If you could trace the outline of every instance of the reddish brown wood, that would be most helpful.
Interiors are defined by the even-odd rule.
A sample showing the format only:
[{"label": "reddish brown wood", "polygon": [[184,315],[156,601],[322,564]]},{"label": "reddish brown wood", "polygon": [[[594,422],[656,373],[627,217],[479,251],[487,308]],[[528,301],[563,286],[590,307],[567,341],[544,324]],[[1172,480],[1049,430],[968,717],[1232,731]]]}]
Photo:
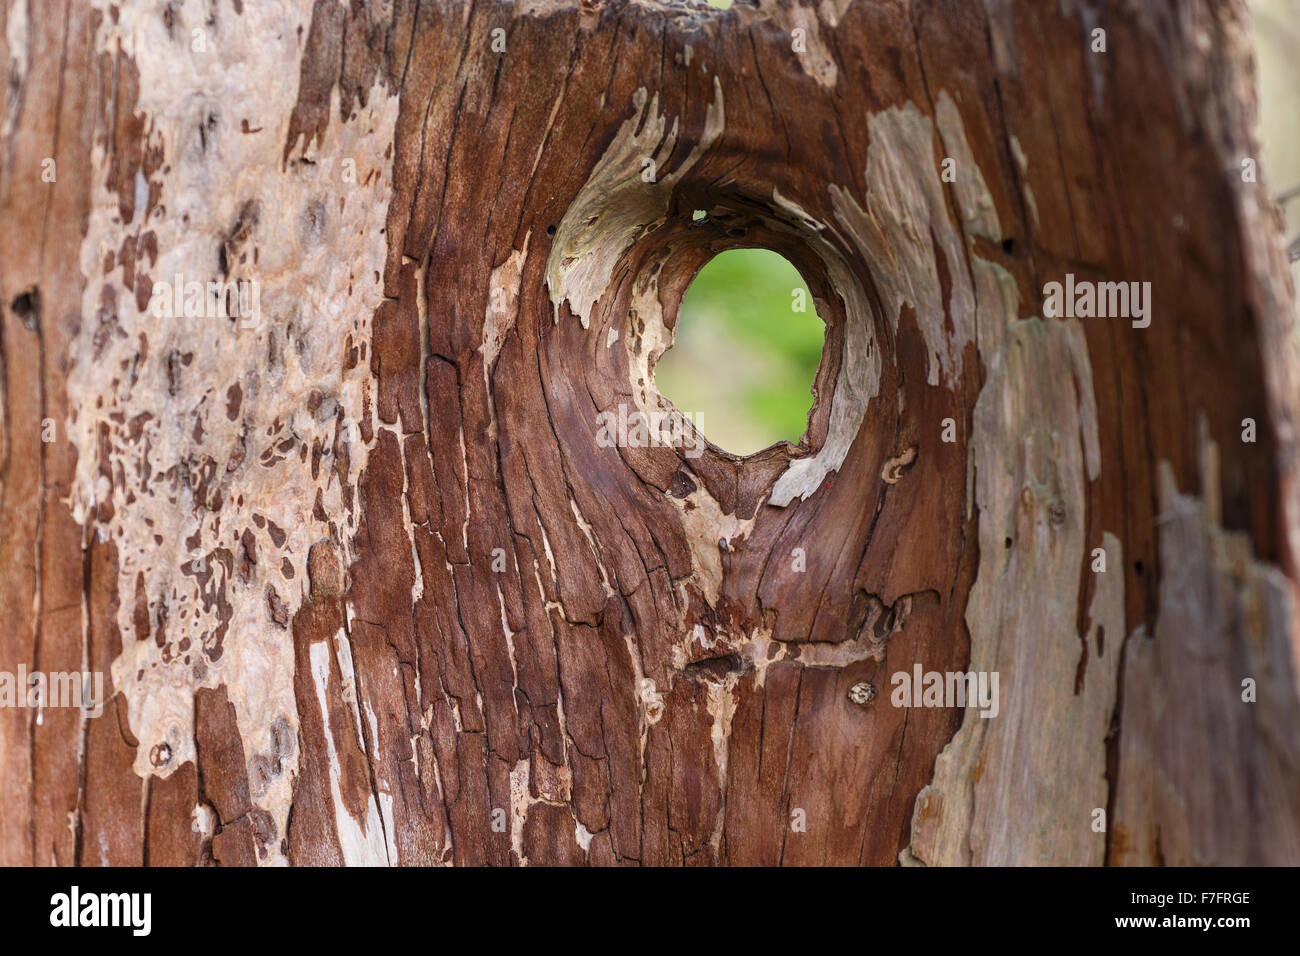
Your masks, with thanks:
[{"label": "reddish brown wood", "polygon": [[[238,2],[200,25],[124,2],[101,12],[78,0],[36,16],[31,0],[2,0],[0,62],[11,81],[0,111],[0,610],[0,669],[102,670],[112,696],[101,717],[0,708],[0,862],[73,864],[505,864],[1294,863],[1300,860],[1300,763],[1294,610],[1296,523],[1293,303],[1264,186],[1240,180],[1240,158],[1255,155],[1242,4],[738,0],[730,10],[655,0],[300,4],[272,28]],[[691,278],[716,252],[745,245],[776,249],[801,269],[828,329],[807,436],[742,459],[718,450],[599,447],[597,414],[658,396],[646,378]],[[269,325],[211,343],[142,319],[167,261],[204,281],[262,274]],[[1003,713],[985,725],[969,710],[891,706],[894,672],[973,670],[983,660],[1003,672]],[[1068,273],[1092,281],[1150,281],[1154,321],[1043,318],[1043,287]],[[184,103],[185,80],[160,91],[127,34],[222,78],[249,71],[268,91],[262,106],[211,95],[182,120],[155,104]],[[839,411],[849,418],[845,452],[801,499],[772,504],[791,463],[829,455]],[[144,719],[148,682],[123,670],[138,656],[163,675],[189,720]],[[141,530],[151,514],[203,554],[196,572]],[[274,37],[293,48],[291,62],[228,58]],[[879,363],[869,404],[843,391]],[[127,499],[147,464],[158,498]],[[184,49],[201,26],[218,65]],[[165,736],[174,757],[138,770]],[[1242,678],[1259,681],[1258,702],[1240,701]],[[865,707],[848,696],[863,681],[877,692]],[[1099,546],[1111,561],[1105,580],[1090,567]],[[337,171],[355,160],[356,189]]]}]

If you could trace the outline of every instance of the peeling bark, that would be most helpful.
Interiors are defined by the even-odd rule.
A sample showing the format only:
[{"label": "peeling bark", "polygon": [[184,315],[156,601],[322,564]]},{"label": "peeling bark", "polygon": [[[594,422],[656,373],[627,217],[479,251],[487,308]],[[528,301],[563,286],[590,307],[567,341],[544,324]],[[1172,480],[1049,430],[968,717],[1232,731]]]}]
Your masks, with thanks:
[{"label": "peeling bark", "polygon": [[[0,707],[0,864],[1219,864],[1300,862],[1295,344],[1293,296],[1266,187],[1239,175],[1254,146],[1252,73],[1240,2],[1092,3],[740,0],[725,13],[691,0],[261,4],[0,0],[0,148],[0,612],[0,670],[103,672],[104,712]],[[598,443],[600,414],[672,412],[653,382],[689,281],[716,252],[745,245],[780,251],[805,277],[827,331],[806,437],[748,456]],[[1045,314],[1043,286],[1069,274],[1083,281],[1151,282],[1151,324]],[[999,674],[1000,707],[895,707],[890,688],[914,669]],[[198,315],[187,315],[188,283],[202,283]]]}]

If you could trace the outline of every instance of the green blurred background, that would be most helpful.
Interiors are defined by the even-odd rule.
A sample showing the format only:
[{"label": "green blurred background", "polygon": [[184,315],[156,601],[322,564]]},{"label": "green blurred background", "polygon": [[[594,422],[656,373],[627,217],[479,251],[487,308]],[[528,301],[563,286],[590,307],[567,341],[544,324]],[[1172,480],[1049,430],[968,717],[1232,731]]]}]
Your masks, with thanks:
[{"label": "green blurred background", "polygon": [[[759,249],[726,250],[708,262],[691,284],[681,306],[674,346],[661,357],[655,372],[656,385],[681,411],[701,415],[697,423],[708,440],[729,452],[745,456],[783,439],[797,443],[805,431],[812,402],[811,388],[820,359],[825,330],[806,285],[794,266],[776,252]],[[795,311],[795,290],[801,290],[805,312]]]}]

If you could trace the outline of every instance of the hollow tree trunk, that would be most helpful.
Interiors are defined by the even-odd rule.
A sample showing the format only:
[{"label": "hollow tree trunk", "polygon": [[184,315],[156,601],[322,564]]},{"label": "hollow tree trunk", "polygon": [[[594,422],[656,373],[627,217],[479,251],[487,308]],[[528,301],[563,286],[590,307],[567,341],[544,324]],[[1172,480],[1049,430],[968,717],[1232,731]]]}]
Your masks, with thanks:
[{"label": "hollow tree trunk", "polygon": [[[0,708],[0,863],[23,863],[1193,863],[1300,862],[1300,744],[1297,740],[1295,377],[1291,292],[1265,187],[1243,179],[1254,105],[1243,9],[1235,2],[745,2],[723,13],[694,2],[146,2],[0,0],[0,212],[0,595],[0,670],[104,672],[103,716],[56,708]],[[598,416],[660,409],[652,376],[688,282],[708,257],[731,246],[771,247],[799,266],[828,328],[807,438],[750,456],[601,440]],[[1149,323],[1045,309],[1044,286],[1073,281],[1150,282]],[[916,668],[998,675],[997,708],[896,706]],[[236,317],[185,314],[186,285],[219,281],[250,294]]]}]

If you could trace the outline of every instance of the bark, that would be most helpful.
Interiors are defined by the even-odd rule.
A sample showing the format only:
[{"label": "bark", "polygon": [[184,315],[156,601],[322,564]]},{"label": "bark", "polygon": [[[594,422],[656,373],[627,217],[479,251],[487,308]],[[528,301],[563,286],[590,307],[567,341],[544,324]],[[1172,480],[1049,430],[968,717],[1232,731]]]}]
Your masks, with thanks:
[{"label": "bark", "polygon": [[[105,710],[0,707],[0,863],[876,864],[1300,863],[1297,621],[1296,367],[1292,294],[1266,186],[1243,178],[1242,158],[1254,157],[1252,64],[1240,2],[739,1],[725,13],[694,2],[567,0],[305,3],[0,0],[0,211],[0,670],[104,672]],[[599,414],[667,409],[652,380],[689,280],[712,254],[740,245],[781,251],[805,276],[828,330],[806,439],[747,456],[599,442]],[[1150,282],[1150,326],[1045,310],[1045,284],[1074,280]],[[893,677],[921,671],[998,673],[999,710],[895,706]],[[243,283],[258,294],[258,316],[197,316],[151,308],[161,291],[195,282]]]}]

